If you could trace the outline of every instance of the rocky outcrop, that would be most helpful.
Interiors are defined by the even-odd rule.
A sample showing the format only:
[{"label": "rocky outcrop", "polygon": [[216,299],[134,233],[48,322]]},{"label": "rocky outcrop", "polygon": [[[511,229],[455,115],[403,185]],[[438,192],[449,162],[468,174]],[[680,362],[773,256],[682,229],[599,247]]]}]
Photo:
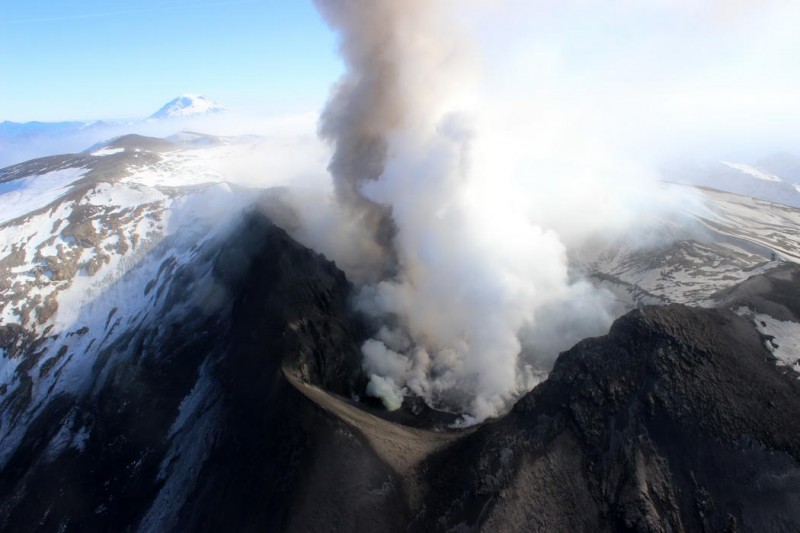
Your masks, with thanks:
[{"label": "rocky outcrop", "polygon": [[[5,462],[0,477],[0,529],[19,531],[151,530],[279,528],[301,520],[291,512],[308,487],[353,484],[374,489],[372,519],[366,509],[348,512],[346,493],[330,494],[328,507],[314,505],[321,512],[349,513],[347,523],[357,519],[370,526],[403,523],[403,518],[384,510],[402,506],[386,504],[392,493],[380,490],[394,476],[345,423],[327,417],[283,378],[283,371],[291,372],[299,380],[350,396],[362,380],[355,321],[348,311],[349,285],[341,272],[319,255],[300,246],[262,215],[252,213],[223,244],[214,243],[199,252],[196,263],[180,266],[162,264],[164,274],[150,290],[164,294],[161,306],[117,335],[117,340],[103,349],[90,369],[94,383],[80,396],[57,395],[38,408],[25,426],[23,437]],[[30,366],[37,355],[34,341],[6,327],[3,343],[8,355]],[[4,410],[15,409],[27,389],[18,386],[13,396],[2,397]],[[322,485],[320,471],[330,472]]]},{"label": "rocky outcrop", "polygon": [[[35,408],[22,437],[0,469],[0,529],[19,531],[474,531],[798,531],[800,527],[800,381],[790,372],[780,371],[753,322],[728,309],[742,304],[743,293],[763,310],[769,301],[797,317],[793,302],[780,296],[797,287],[796,271],[787,266],[765,281],[750,280],[751,290],[720,295],[720,309],[699,309],[676,305],[638,309],[617,320],[607,336],[583,341],[560,356],[549,378],[520,401],[508,416],[465,431],[441,430],[442,417],[415,406],[389,416],[357,400],[365,386],[359,351],[365,328],[347,305],[352,287],[333,263],[299,245],[265,217],[253,211],[223,242],[212,240],[197,248],[190,264],[166,257],[144,293],[158,295],[158,306],[126,323],[110,312],[105,327],[121,328],[114,342],[103,344],[88,371],[91,381],[80,395],[58,394]],[[29,338],[20,327],[0,330],[1,346],[19,360],[36,357],[41,340]],[[13,398],[0,391],[3,409],[31,400],[22,387]],[[59,358],[81,357],[68,349],[54,353]],[[59,364],[42,365],[41,373],[59,372]]]},{"label": "rocky outcrop", "polygon": [[637,310],[616,321],[608,336],[583,341],[560,357],[547,381],[521,400],[506,418],[485,426],[452,449],[431,458],[428,465],[434,493],[442,496],[442,505],[428,507],[422,523],[435,528],[461,523],[480,529],[510,531],[798,531],[800,520],[800,383],[776,371],[760,336],[748,321],[728,311],[671,306]]},{"label": "rocky outcrop", "polygon": [[781,266],[772,270],[764,275],[752,277],[745,281],[729,289],[719,292],[714,298],[716,306],[735,310],[742,307],[746,307],[755,311],[769,315],[779,320],[786,321],[800,322],[800,269],[796,264],[786,263]]}]

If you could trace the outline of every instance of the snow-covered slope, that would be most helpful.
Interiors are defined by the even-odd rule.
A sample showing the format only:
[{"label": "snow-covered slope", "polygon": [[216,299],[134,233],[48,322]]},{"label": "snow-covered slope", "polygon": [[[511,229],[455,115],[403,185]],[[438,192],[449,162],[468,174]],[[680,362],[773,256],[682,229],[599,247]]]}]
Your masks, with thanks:
[{"label": "snow-covered slope", "polygon": [[[254,202],[260,191],[228,184],[217,171],[204,172],[201,164],[180,166],[192,159],[192,154],[164,151],[171,143],[131,135],[89,154],[47,157],[0,170],[0,468],[23,436],[29,420],[55,395],[68,394],[80,397],[98,378],[89,370],[99,364],[96,358],[128,331],[147,330],[152,319],[165,320],[169,309],[176,313],[186,305],[197,305],[193,299],[173,301],[165,308],[176,270],[191,265],[202,270],[204,247],[228,232],[243,209]],[[21,353],[35,344],[36,358],[21,357]],[[196,284],[193,298],[203,298],[202,283]]]},{"label": "snow-covered slope", "polygon": [[[405,484],[392,475],[421,475],[441,463],[425,462],[419,471],[403,466],[409,449],[432,453],[454,436],[444,433],[420,433],[382,422],[348,401],[358,374],[360,343],[345,307],[352,287],[334,265],[298,244],[264,218],[242,215],[251,207],[265,208],[281,191],[265,190],[264,181],[236,179],[234,169],[258,167],[248,157],[265,149],[258,138],[223,138],[184,132],[165,140],[129,134],[95,146],[81,154],[48,157],[0,169],[0,531],[31,523],[44,530],[104,530],[177,531],[226,529],[240,517],[239,530],[261,523],[263,530],[280,530],[289,510],[318,524],[346,509],[363,516],[351,495],[361,495],[388,523],[401,523],[384,512]],[[711,305],[713,295],[800,256],[800,210],[732,194],[690,188],[696,199],[680,217],[655,219],[650,227],[590,253],[576,254],[575,263],[631,307],[646,303],[684,302]],[[729,304],[747,311],[772,354],[791,369],[797,367],[798,318],[738,297]],[[450,472],[518,464],[507,454],[516,441],[515,454],[538,448],[504,437],[489,441],[502,449],[493,461],[467,461],[458,468],[431,471],[434,483]],[[373,443],[405,468],[390,469],[371,455]],[[556,406],[585,393],[581,381],[575,392],[537,405]],[[287,385],[287,353],[294,357],[296,385]],[[297,510],[292,494],[321,494]],[[368,420],[375,433],[351,430],[352,421]],[[637,380],[626,376],[613,384],[614,395]],[[628,350],[624,370],[641,360],[640,351]],[[630,341],[637,348],[659,336],[641,334]],[[337,393],[317,408],[308,399],[326,397],[325,390]],[[330,416],[332,404],[347,415],[348,423]],[[778,286],[769,296],[800,299]],[[534,413],[524,428],[550,418]],[[572,445],[551,457],[575,457]],[[665,309],[661,318],[669,325],[675,310]],[[704,328],[692,334],[711,344]],[[778,283],[780,278],[771,274],[758,283]],[[433,506],[431,524],[444,515]],[[479,441],[474,450],[490,449]],[[715,311],[691,317],[717,316]],[[682,326],[669,333],[683,335]]]},{"label": "snow-covered slope", "polygon": [[751,163],[724,161],[691,163],[687,162],[676,162],[663,169],[662,174],[664,180],[671,182],[711,188],[795,207],[800,207],[800,159],[787,154],[779,154]]},{"label": "snow-covered slope", "polygon": [[[91,344],[96,347],[115,341],[114,324],[131,324],[156,306],[170,278],[162,276],[166,263],[176,267],[197,262],[202,245],[224,234],[244,207],[257,201],[262,193],[259,183],[239,180],[239,185],[230,185],[232,161],[248,167],[247,155],[260,150],[259,138],[221,138],[195,133],[183,133],[168,140],[127,135],[90,148],[87,153],[43,158],[0,170],[0,327],[12,326],[43,343],[41,357],[18,370],[19,362],[4,356],[0,387],[9,392],[30,382],[31,401],[73,383],[80,371],[66,369],[74,359],[59,353],[63,336],[74,336],[68,354]],[[628,235],[591,253],[576,254],[575,264],[616,295],[625,307],[670,302],[704,304],[712,294],[766,270],[781,260],[800,261],[800,210],[736,195],[709,190],[687,188],[702,201],[681,220],[655,220],[650,238]],[[49,378],[37,377],[46,366]],[[0,424],[0,438],[10,427]]]},{"label": "snow-covered slope", "polygon": [[800,156],[786,152],[779,152],[759,159],[756,163],[757,167],[778,176],[783,180],[796,184],[800,184]]},{"label": "snow-covered slope", "polygon": [[16,323],[33,331],[40,331],[57,323],[65,327],[77,301],[68,306],[55,303],[72,296],[86,302],[110,283],[125,275],[144,253],[165,240],[172,240],[171,251],[179,250],[178,240],[190,247],[198,246],[224,218],[238,212],[258,195],[258,188],[229,185],[223,170],[225,157],[234,157],[253,148],[229,145],[202,150],[182,149],[167,140],[128,135],[92,148],[90,153],[42,158],[0,170],[0,313],[4,324]]},{"label": "snow-covered slope", "polygon": [[[330,306],[326,296],[337,291],[343,308],[348,286],[343,276],[312,252],[303,249],[258,213],[273,194],[268,188],[229,183],[237,177],[226,172],[231,159],[242,160],[259,146],[256,138],[237,139],[185,134],[172,141],[131,135],[108,141],[86,153],[42,158],[0,170],[0,474],[26,469],[31,444],[47,464],[91,464],[90,486],[100,491],[85,500],[98,502],[85,512],[72,510],[46,527],[103,530],[126,512],[117,505],[119,484],[146,482],[141,531],[161,530],[178,521],[179,502],[186,500],[221,431],[222,396],[227,385],[219,382],[219,366],[235,367],[244,361],[233,356],[220,363],[218,351],[202,351],[215,343],[227,349],[234,306],[234,299],[249,294],[245,288],[233,296],[231,287],[247,283],[252,272],[282,278],[251,263],[250,254],[285,254],[281,262],[287,290],[296,286],[295,278],[305,271],[307,286],[323,284],[307,306]],[[41,490],[31,477],[19,489],[0,481],[0,531],[22,523],[10,514],[14,506],[5,496],[11,490],[15,501],[53,490],[49,501],[63,501],[61,487],[70,486],[70,497],[81,490],[53,472]],[[158,448],[143,452],[132,437],[159,440]],[[317,326],[333,340],[337,327]],[[310,324],[309,311],[303,311],[298,327]],[[113,433],[114,444],[100,444]],[[264,299],[256,298],[250,305],[263,305]],[[35,518],[47,522],[49,511]],[[253,347],[262,356],[263,343]],[[45,432],[34,437],[42,423]],[[319,315],[320,325],[329,318]]]},{"label": "snow-covered slope", "polygon": [[226,110],[227,108],[201,95],[185,94],[168,102],[150,117],[134,117],[123,119],[111,119],[53,122],[20,122],[4,121],[0,122],[0,167],[18,163],[31,159],[74,151],[80,151],[93,144],[116,135],[124,135],[134,132],[150,135],[163,135],[167,133],[162,126],[168,126],[170,119],[200,119]]},{"label": "snow-covered slope", "polygon": [[154,119],[183,118],[198,116],[225,111],[225,107],[202,95],[190,94],[184,94],[170,101],[149,118]]},{"label": "snow-covered slope", "polygon": [[647,225],[623,236],[615,242],[576,254],[576,263],[610,290],[629,308],[647,304],[674,303],[705,305],[715,293],[772,268],[781,261],[800,262],[800,209],[716,190],[664,184],[665,187],[681,188],[686,199],[684,212],[671,214],[668,218],[655,218]]}]

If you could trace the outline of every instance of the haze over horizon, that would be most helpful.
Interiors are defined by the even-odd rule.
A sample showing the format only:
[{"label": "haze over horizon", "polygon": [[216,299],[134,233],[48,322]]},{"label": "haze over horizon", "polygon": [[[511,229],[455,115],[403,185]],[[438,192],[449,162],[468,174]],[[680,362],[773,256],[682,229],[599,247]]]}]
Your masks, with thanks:
[{"label": "haze over horizon", "polygon": [[148,0],[127,7],[96,0],[80,2],[47,0],[35,3],[7,3],[0,12],[0,65],[8,82],[0,85],[0,119],[20,122],[112,119],[148,116],[170,99],[185,93],[201,93],[235,110],[273,113],[307,111],[322,107],[331,82],[340,72],[333,37],[315,11],[310,1],[186,0],[159,2]]},{"label": "haze over horizon", "polygon": [[[591,2],[472,1],[443,3],[451,22],[469,32],[477,67],[485,82],[473,99],[503,100],[511,115],[521,121],[536,121],[551,137],[562,134],[561,126],[582,128],[597,136],[660,151],[685,144],[689,136],[699,143],[765,151],[788,148],[798,141],[794,126],[800,119],[800,100],[795,95],[800,82],[800,66],[791,59],[800,56],[800,39],[793,24],[800,7],[785,0],[727,2],[712,0],[693,2],[674,0]],[[170,99],[184,93],[201,93],[239,113],[278,115],[320,111],[344,67],[337,55],[337,38],[315,10],[311,1],[190,0],[140,3],[134,8],[122,9],[97,0],[86,2],[48,0],[34,4],[17,3],[6,6],[0,16],[0,65],[10,83],[0,84],[0,120],[23,121],[93,120],[148,116]]]}]

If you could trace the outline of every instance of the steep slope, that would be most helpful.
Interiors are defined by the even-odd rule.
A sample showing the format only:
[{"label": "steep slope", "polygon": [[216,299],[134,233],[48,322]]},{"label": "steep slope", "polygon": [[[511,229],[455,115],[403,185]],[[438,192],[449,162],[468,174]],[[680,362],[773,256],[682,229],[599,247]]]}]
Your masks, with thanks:
[{"label": "steep slope", "polygon": [[664,179],[671,182],[710,188],[794,207],[800,207],[800,176],[797,172],[797,158],[786,153],[762,159],[753,164],[731,161],[697,162],[675,162],[663,169],[662,174]]},{"label": "steep slope", "polygon": [[386,413],[361,397],[365,388],[359,349],[370,328],[349,309],[351,286],[335,265],[299,244],[269,220],[294,220],[280,190],[251,190],[219,183],[220,175],[202,165],[206,158],[238,147],[193,134],[173,142],[128,135],[92,149],[89,153],[41,159],[0,171],[0,273],[0,531],[445,531],[449,530],[520,531],[797,531],[800,527],[800,382],[798,378],[800,328],[800,266],[778,260],[796,258],[797,210],[716,192],[699,192],[709,199],[704,210],[690,213],[692,229],[666,224],[673,237],[667,247],[622,246],[601,252],[596,274],[614,282],[659,301],[702,302],[706,310],[675,305],[637,309],[619,319],[606,337],[584,340],[560,356],[549,378],[522,399],[508,416],[465,431],[446,427],[453,417],[410,402],[399,412]]},{"label": "steep slope", "polygon": [[[154,129],[164,129],[173,119],[182,120],[201,120],[206,117],[224,112],[227,108],[201,95],[185,94],[171,100],[148,118],[133,117],[125,119],[117,119],[82,121],[44,122],[34,121],[21,123],[9,121],[0,121],[0,167],[20,163],[33,158],[47,157],[70,151],[80,151],[86,147],[114,136],[126,135],[132,132],[153,134]],[[155,127],[154,121],[162,123],[160,128]]]},{"label": "steep slope", "polygon": [[[711,306],[714,294],[774,267],[781,261],[800,262],[800,209],[715,190],[680,187],[686,206],[682,212],[672,213],[667,217],[659,215],[610,244],[605,243],[594,250],[585,250],[575,254],[576,266],[612,292],[629,309],[642,305],[672,303]],[[679,187],[674,185],[664,185],[669,188]]]},{"label": "steep slope", "polygon": [[[0,524],[15,530],[137,529],[144,531],[286,530],[385,531],[503,530],[682,531],[795,531],[800,525],[800,381],[795,373],[778,367],[753,323],[726,309],[694,309],[677,305],[636,310],[617,321],[608,336],[583,341],[560,357],[549,379],[520,401],[511,414],[472,431],[440,432],[411,428],[378,418],[350,398],[363,389],[358,351],[361,325],[348,311],[349,284],[331,263],[298,245],[261,215],[253,212],[224,240],[202,246],[197,262],[175,267],[164,286],[163,303],[104,348],[92,372],[96,383],[83,395],[59,394],[50,398],[26,425],[25,435],[5,464],[0,484]],[[780,284],[800,281],[798,267],[789,266],[750,282],[772,288],[746,291],[753,301],[772,301],[797,316],[796,300],[780,301]]]},{"label": "steep slope", "polygon": [[[396,475],[354,430],[310,401],[282,376],[344,396],[340,403],[365,388],[360,374],[360,324],[348,315],[349,286],[342,273],[318,255],[301,247],[254,209],[241,220],[234,214],[249,205],[279,206],[269,191],[245,190],[215,182],[156,140],[130,136],[87,154],[47,158],[3,170],[2,182],[40,202],[19,216],[9,215],[0,230],[4,238],[3,318],[0,337],[0,530],[149,530],[305,528],[303,519],[364,524],[363,529],[386,529],[405,522],[406,507]],[[45,182],[55,173],[58,180],[46,199],[25,186]],[[364,504],[351,510],[352,497],[367,486],[371,490],[358,496]],[[300,499],[317,491],[328,505]],[[330,491],[333,483],[349,492]]]},{"label": "steep slope", "polygon": [[[326,447],[349,451],[355,460],[371,460],[375,465],[357,478],[358,484],[373,483],[376,490],[391,479],[391,472],[344,426],[319,416],[316,408],[282,378],[282,368],[313,384],[347,394],[354,390],[360,375],[357,343],[345,308],[349,287],[342,274],[315,254],[300,247],[261,215],[252,214],[219,246],[202,246],[196,262],[181,266],[167,260],[162,265],[170,280],[157,286],[162,300],[137,321],[116,334],[116,341],[102,347],[92,368],[93,384],[78,394],[63,393],[47,397],[26,422],[24,434],[4,463],[0,493],[0,523],[5,530],[121,530],[138,524],[144,530],[174,527],[178,530],[223,527],[278,526],[287,521],[298,494],[306,494],[322,474],[339,482],[350,466],[344,457],[313,468],[297,459],[321,460]],[[372,520],[401,523],[400,517],[376,513]],[[31,351],[14,354],[26,363],[35,355]],[[16,400],[14,395],[5,397],[4,411]],[[58,340],[70,352],[70,337]],[[393,495],[373,496],[373,505]]]},{"label": "steep slope", "polygon": [[431,458],[428,464],[433,493],[441,498],[419,518],[419,530],[442,529],[456,524],[491,531],[797,531],[800,527],[800,382],[777,371],[759,333],[744,319],[727,310],[699,309],[675,305],[634,311],[616,322],[607,336],[583,341],[560,357],[548,380],[519,402],[512,413],[499,422],[484,427],[452,448]]},{"label": "steep slope", "polygon": [[[254,202],[254,192],[217,184],[176,185],[167,181],[152,185],[144,183],[140,173],[161,163],[163,155],[146,150],[147,139],[131,138],[123,151],[114,154],[53,156],[0,170],[2,212],[0,219],[0,327],[3,345],[0,354],[0,467],[15,453],[34,420],[59,397],[77,398],[92,392],[106,366],[109,351],[115,344],[128,342],[137,328],[147,328],[148,320],[163,307],[175,269],[190,264],[203,265],[202,247],[225,236],[235,222],[229,212]],[[178,315],[187,308],[184,304],[168,312]]]}]

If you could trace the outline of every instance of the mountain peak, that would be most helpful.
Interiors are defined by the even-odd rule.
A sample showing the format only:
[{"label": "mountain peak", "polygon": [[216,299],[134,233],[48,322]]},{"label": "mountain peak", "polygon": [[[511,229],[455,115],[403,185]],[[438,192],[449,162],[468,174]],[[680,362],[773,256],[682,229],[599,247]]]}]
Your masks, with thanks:
[{"label": "mountain peak", "polygon": [[176,118],[183,118],[224,111],[228,109],[203,95],[193,94],[184,94],[167,103],[149,118],[153,119]]}]

